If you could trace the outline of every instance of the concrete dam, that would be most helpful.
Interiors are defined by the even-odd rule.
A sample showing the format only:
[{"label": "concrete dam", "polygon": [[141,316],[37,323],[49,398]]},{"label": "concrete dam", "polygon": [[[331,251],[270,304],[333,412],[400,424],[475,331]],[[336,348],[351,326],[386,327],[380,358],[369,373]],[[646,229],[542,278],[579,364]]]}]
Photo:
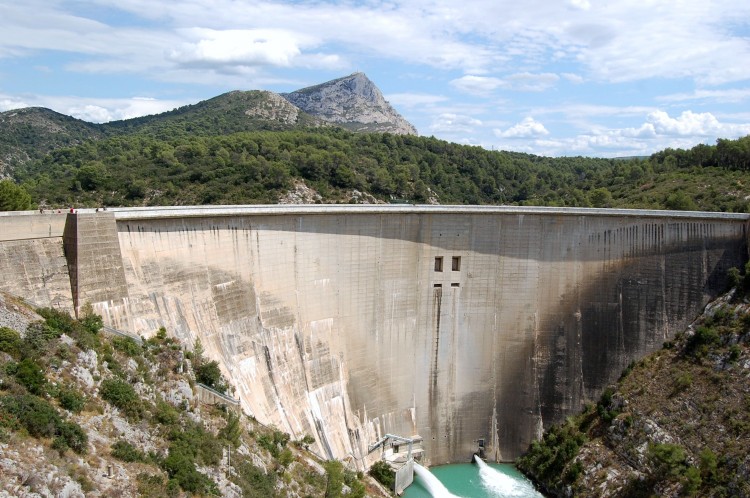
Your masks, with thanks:
[{"label": "concrete dam", "polygon": [[162,326],[190,347],[199,337],[209,358],[218,360],[247,413],[298,438],[312,434],[317,452],[363,468],[380,456],[368,453],[368,446],[387,433],[423,437],[424,461],[430,465],[469,460],[481,441],[490,460],[509,461],[518,456],[547,427],[597,398],[631,361],[655,350],[690,323],[710,300],[726,289],[726,270],[747,262],[749,214],[652,211],[458,206],[224,206],[187,208],[120,208],[97,212],[0,214],[0,288],[42,304],[76,310],[89,301],[111,327],[148,337]]}]

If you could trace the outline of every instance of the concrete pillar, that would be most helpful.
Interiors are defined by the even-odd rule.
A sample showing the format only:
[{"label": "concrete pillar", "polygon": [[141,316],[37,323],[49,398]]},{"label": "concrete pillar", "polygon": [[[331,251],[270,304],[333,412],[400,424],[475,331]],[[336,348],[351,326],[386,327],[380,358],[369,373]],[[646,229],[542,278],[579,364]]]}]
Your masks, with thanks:
[{"label": "concrete pillar", "polygon": [[70,278],[74,309],[77,317],[81,307],[87,302],[118,301],[128,297],[128,292],[114,214],[107,212],[97,213],[68,213],[63,236],[63,242]]}]

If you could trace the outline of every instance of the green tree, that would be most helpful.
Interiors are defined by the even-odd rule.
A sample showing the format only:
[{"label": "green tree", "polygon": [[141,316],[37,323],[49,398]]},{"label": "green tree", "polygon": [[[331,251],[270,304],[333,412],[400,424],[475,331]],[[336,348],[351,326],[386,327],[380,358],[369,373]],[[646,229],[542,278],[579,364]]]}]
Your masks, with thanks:
[{"label": "green tree", "polygon": [[226,419],[226,426],[219,430],[218,437],[225,440],[230,443],[236,448],[241,444],[240,438],[242,433],[242,429],[239,417],[234,412],[228,411]]},{"label": "green tree", "polygon": [[226,389],[218,363],[215,361],[202,364],[195,369],[196,377],[197,381],[220,392],[224,393]]},{"label": "green tree", "polygon": [[0,351],[7,353],[13,357],[18,358],[21,352],[23,342],[19,333],[12,329],[5,327],[0,327]]},{"label": "green tree", "polygon": [[24,358],[18,365],[17,370],[15,375],[19,382],[26,387],[29,392],[33,394],[40,395],[43,393],[46,382],[46,379],[42,368],[38,363],[28,358]]},{"label": "green tree", "polygon": [[102,381],[100,392],[102,398],[121,410],[131,418],[135,419],[140,418],[141,410],[141,403],[138,395],[130,384],[120,379],[115,378]]},{"label": "green tree", "polygon": [[611,207],[613,200],[612,195],[608,189],[603,187],[592,190],[589,195],[589,200],[592,206],[598,208],[604,208]]},{"label": "green tree", "polygon": [[371,476],[390,490],[394,490],[395,478],[395,474],[388,463],[383,460],[379,460],[371,466],[368,472],[370,476]]},{"label": "green tree", "polygon": [[679,210],[692,211],[697,209],[695,202],[684,191],[678,191],[674,192],[668,196],[665,202],[665,208],[672,210]]},{"label": "green tree", "polygon": [[0,183],[0,211],[13,211],[28,210],[32,208],[32,200],[25,188],[16,184],[10,180],[2,180]]},{"label": "green tree", "polygon": [[327,480],[325,496],[327,498],[338,498],[342,496],[342,490],[344,481],[343,466],[338,460],[331,460],[324,463],[327,474]]}]

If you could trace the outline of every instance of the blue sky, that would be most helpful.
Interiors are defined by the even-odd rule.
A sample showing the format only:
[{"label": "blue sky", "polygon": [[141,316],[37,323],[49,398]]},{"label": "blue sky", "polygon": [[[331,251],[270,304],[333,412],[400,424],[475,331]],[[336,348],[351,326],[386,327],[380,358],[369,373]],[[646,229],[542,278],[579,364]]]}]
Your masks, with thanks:
[{"label": "blue sky", "polygon": [[43,106],[90,121],[100,122],[162,112],[233,90],[264,89],[283,93],[363,70],[378,86],[392,105],[424,135],[472,145],[546,155],[623,156],[646,155],[667,147],[686,147],[750,134],[750,2],[731,0],[573,0],[357,1],[133,0],[23,1],[0,0],[0,111],[29,106]]}]

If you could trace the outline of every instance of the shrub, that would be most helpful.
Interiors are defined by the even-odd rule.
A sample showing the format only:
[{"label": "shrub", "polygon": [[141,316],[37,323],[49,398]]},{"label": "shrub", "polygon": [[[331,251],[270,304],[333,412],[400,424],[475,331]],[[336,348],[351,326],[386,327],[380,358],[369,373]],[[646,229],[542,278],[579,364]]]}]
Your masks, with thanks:
[{"label": "shrub", "polygon": [[718,466],[718,459],[715,453],[709,448],[704,448],[700,454],[700,463],[701,477],[706,481],[710,483],[716,479]]},{"label": "shrub", "polygon": [[63,333],[72,336],[76,328],[76,323],[75,319],[71,317],[69,313],[52,308],[42,308],[37,309],[37,313],[45,319],[45,324],[52,329],[56,331],[58,337]]},{"label": "shrub", "polygon": [[51,405],[39,397],[31,395],[15,395],[0,398],[0,405],[4,410],[17,418],[31,435],[35,437],[50,437],[54,436],[56,427],[60,423],[61,419],[56,409]]},{"label": "shrub", "polygon": [[679,392],[683,391],[691,386],[693,381],[692,375],[688,372],[682,372],[677,375],[674,381],[674,392],[675,394]]},{"label": "shrub", "polygon": [[114,337],[111,342],[113,347],[118,350],[130,357],[134,357],[139,356],[142,352],[142,348],[136,341],[131,338],[123,337]]},{"label": "shrub", "polygon": [[682,490],[685,495],[691,496],[695,494],[702,485],[702,481],[700,471],[695,467],[690,466],[684,473],[682,481]]},{"label": "shrub", "polygon": [[688,340],[685,349],[686,353],[698,358],[705,356],[708,346],[719,342],[719,335],[713,328],[705,326],[699,326]]},{"label": "shrub", "polygon": [[97,334],[103,326],[103,318],[99,315],[95,314],[91,304],[87,302],[82,308],[80,315],[81,316],[80,323],[85,331],[91,334]]},{"label": "shrub", "polygon": [[53,442],[53,447],[62,451],[68,447],[78,454],[86,453],[88,440],[86,432],[76,423],[72,422],[63,421],[58,424],[56,431],[57,436]]},{"label": "shrub", "polygon": [[368,474],[390,490],[394,489],[395,481],[395,473],[385,461],[379,460],[370,467]]},{"label": "shrub", "polygon": [[[327,476],[327,480],[325,496],[327,498],[338,498],[342,496],[342,490],[344,481],[343,466],[338,460],[330,460],[324,463],[324,467],[326,470]],[[392,487],[388,489],[393,489]]]},{"label": "shrub", "polygon": [[258,445],[265,449],[275,458],[277,458],[279,454],[279,450],[278,446],[274,443],[272,435],[267,434],[260,434],[256,439]]},{"label": "shrub", "polygon": [[678,478],[682,476],[687,469],[688,465],[685,451],[680,445],[655,443],[648,446],[648,458],[653,470],[651,474],[660,479],[665,478]]},{"label": "shrub", "polygon": [[195,370],[197,381],[222,393],[226,391],[227,387],[223,381],[223,378],[217,361],[213,361],[206,363],[201,363]]},{"label": "shrub", "polygon": [[64,421],[54,407],[46,401],[36,396],[30,395],[13,395],[0,398],[0,408],[17,419],[25,427],[29,434],[35,437],[54,437],[53,447],[62,451],[69,448],[80,454],[86,452],[88,439],[84,430],[74,422]]},{"label": "shrub", "polygon": [[243,496],[254,497],[268,497],[277,495],[275,487],[276,477],[274,473],[265,474],[260,468],[248,462],[244,461],[238,464],[233,464],[234,468],[237,473],[233,480],[242,490]]},{"label": "shrub", "polygon": [[242,429],[239,418],[236,414],[230,411],[226,416],[226,426],[221,429],[218,434],[218,437],[230,443],[234,447],[238,447],[241,442],[240,438],[242,433]]},{"label": "shrub", "polygon": [[605,423],[610,423],[620,413],[619,410],[614,409],[610,409],[611,404],[613,396],[615,392],[613,388],[609,387],[603,392],[597,407],[597,412],[601,418]]},{"label": "shrub", "polygon": [[28,326],[23,342],[22,350],[24,356],[30,357],[34,357],[38,356],[45,351],[52,340],[57,338],[62,334],[58,331],[51,328],[44,323],[36,322]]},{"label": "shrub", "polygon": [[195,463],[189,452],[184,451],[184,448],[176,447],[170,447],[169,453],[163,464],[165,470],[171,478],[175,480],[183,490],[192,493],[199,493],[217,495],[218,491],[215,483],[209,478],[196,470]]},{"label": "shrub", "polygon": [[294,456],[292,452],[289,448],[285,448],[279,455],[278,460],[279,464],[283,467],[288,467],[294,460]]},{"label": "shrub", "polygon": [[740,356],[742,351],[740,346],[736,344],[733,344],[729,349],[729,356],[728,358],[730,362],[734,362],[739,359]]},{"label": "shrub", "polygon": [[[580,448],[586,440],[586,436],[578,430],[575,424],[569,420],[566,424],[553,426],[545,433],[542,440],[533,442],[528,452],[517,460],[519,468],[533,475],[540,480],[552,483],[556,486],[564,484],[566,477],[573,477],[564,472],[566,465],[577,455]],[[605,391],[601,401],[609,403],[613,392]]]},{"label": "shrub", "polygon": [[160,475],[151,475],[146,473],[142,473],[137,476],[138,485],[137,487],[138,495],[142,498],[162,498],[166,496],[172,498],[180,495],[179,484],[174,480],[167,481]]},{"label": "shrub", "polygon": [[26,358],[18,363],[15,376],[20,383],[25,386],[28,391],[33,394],[39,395],[43,393],[46,383],[46,379],[41,366],[33,360],[28,358]]},{"label": "shrub", "polygon": [[59,390],[57,397],[61,407],[75,413],[79,413],[85,405],[86,397],[73,388],[64,388]]},{"label": "shrub", "polygon": [[130,443],[123,440],[117,440],[111,447],[111,453],[113,457],[126,462],[145,462],[148,458],[145,454]]},{"label": "shrub", "polygon": [[304,437],[299,440],[295,442],[296,445],[302,447],[307,450],[308,449],[310,445],[314,444],[316,440],[312,435],[306,434]]},{"label": "shrub", "polygon": [[154,419],[158,422],[166,426],[174,426],[179,420],[179,412],[170,404],[162,400],[158,400],[156,403],[154,413]]},{"label": "shrub", "polygon": [[344,483],[350,488],[350,492],[345,496],[348,498],[364,498],[366,495],[366,488],[364,484],[360,480],[364,475],[360,472],[356,473],[348,469],[344,469]]},{"label": "shrub", "polygon": [[51,437],[55,435],[55,430],[61,419],[54,407],[41,398],[27,394],[19,396],[9,396],[3,399],[4,405],[6,410],[16,416],[30,434],[35,437]]},{"label": "shrub", "polygon": [[121,410],[130,417],[135,418],[139,418],[141,409],[140,400],[136,392],[130,384],[120,379],[115,378],[103,381],[101,386],[100,393],[102,398]]},{"label": "shrub", "polygon": [[11,356],[19,359],[22,348],[22,340],[19,333],[12,329],[5,327],[0,327],[0,351],[8,353]]},{"label": "shrub", "polygon": [[201,425],[194,423],[188,423],[181,429],[175,429],[170,433],[169,438],[172,442],[170,446],[170,451],[175,451],[181,454],[189,455],[194,460],[203,465],[215,465],[219,463],[222,456],[223,448],[219,440],[211,433],[205,430]]},{"label": "shrub", "polygon": [[287,433],[278,430],[274,430],[273,435],[273,439],[274,443],[282,447],[286,446],[290,439],[290,435]]}]

